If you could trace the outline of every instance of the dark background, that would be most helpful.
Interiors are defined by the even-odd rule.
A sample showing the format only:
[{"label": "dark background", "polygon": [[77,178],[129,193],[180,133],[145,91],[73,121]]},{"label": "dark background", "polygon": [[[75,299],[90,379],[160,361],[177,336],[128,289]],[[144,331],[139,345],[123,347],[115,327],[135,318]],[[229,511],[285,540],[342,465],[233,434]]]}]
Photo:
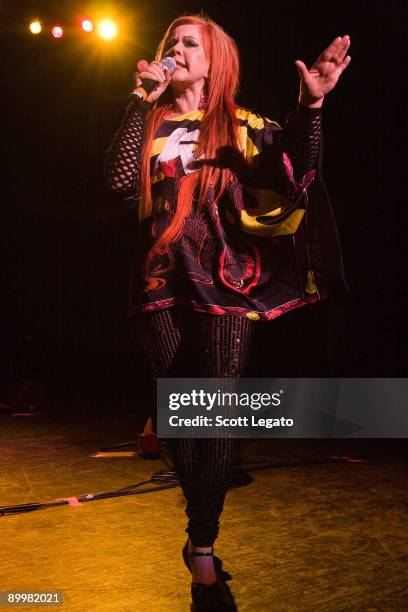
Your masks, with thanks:
[{"label": "dark background", "polygon": [[[2,121],[3,163],[1,222],[1,394],[23,377],[60,391],[61,399],[75,388],[126,402],[133,401],[145,383],[147,367],[135,344],[133,327],[127,319],[127,286],[136,220],[125,204],[104,190],[103,155],[121,119],[138,58],[152,58],[158,41],[170,21],[183,12],[207,12],[238,41],[243,66],[239,103],[281,123],[297,103],[298,77],[294,59],[302,59],[309,66],[336,35],[350,34],[352,62],[335,89],[324,104],[325,178],[337,218],[351,293],[346,302],[327,302],[295,311],[273,322],[259,325],[263,331],[253,354],[254,375],[387,377],[406,376],[407,331],[403,321],[406,291],[400,271],[402,259],[401,200],[395,190],[401,176],[395,168],[403,149],[399,138],[402,103],[398,84],[403,80],[400,3],[297,1],[278,3],[254,0],[218,1],[115,1],[113,16],[122,16],[125,36],[106,44],[82,33],[76,24],[87,5],[92,17],[93,5],[75,1],[0,3],[3,100],[9,104]],[[34,16],[51,25],[58,20],[67,27],[63,40],[54,40],[47,34],[32,36],[26,28]]]}]

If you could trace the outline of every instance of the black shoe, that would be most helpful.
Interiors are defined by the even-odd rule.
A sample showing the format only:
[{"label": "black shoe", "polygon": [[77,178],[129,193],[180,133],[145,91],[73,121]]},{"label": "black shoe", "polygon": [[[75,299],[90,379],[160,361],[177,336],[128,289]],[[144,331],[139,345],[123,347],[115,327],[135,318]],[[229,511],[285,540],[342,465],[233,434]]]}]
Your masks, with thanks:
[{"label": "black shoe", "polygon": [[188,546],[189,538],[188,538],[182,550],[182,555],[184,563],[191,574],[191,568],[188,560],[189,556],[213,556],[214,568],[217,575],[225,582],[231,580],[232,578],[230,574],[222,569],[222,560],[218,557],[213,554],[213,548],[211,553],[189,553]]},{"label": "black shoe", "polygon": [[[229,588],[225,583],[224,575],[231,579],[230,575],[222,570],[222,561],[214,556],[214,565],[216,573],[216,582],[210,585],[199,583],[192,583],[191,588],[192,605],[191,610],[195,612],[232,612],[237,609],[232,595]],[[182,551],[184,563],[191,573],[190,565],[188,561],[188,557],[199,556],[213,556],[213,552],[188,552],[188,539]]]},{"label": "black shoe", "polygon": [[209,585],[198,583],[192,583],[191,590],[192,604],[190,608],[192,612],[233,612],[237,610],[234,600],[230,591],[226,584],[218,581],[218,578],[216,583]]}]

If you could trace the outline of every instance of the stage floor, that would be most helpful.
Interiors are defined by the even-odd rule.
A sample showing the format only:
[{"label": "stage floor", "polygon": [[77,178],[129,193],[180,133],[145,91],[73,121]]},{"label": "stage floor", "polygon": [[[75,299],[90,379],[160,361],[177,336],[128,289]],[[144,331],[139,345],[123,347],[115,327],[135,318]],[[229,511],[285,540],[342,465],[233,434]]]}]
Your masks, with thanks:
[{"label": "stage floor", "polygon": [[[253,483],[229,490],[215,551],[232,577],[229,583],[239,611],[344,611],[408,610],[407,528],[407,460],[405,440],[255,440],[242,442],[243,461],[272,461],[272,468],[253,472]],[[185,540],[184,499],[179,487],[145,494],[93,501],[76,506],[65,505],[26,513],[1,516],[2,552],[0,591],[64,591],[64,609],[71,611],[165,612],[189,610],[189,574],[181,562],[181,550]],[[136,404],[134,411],[120,405],[83,401],[78,396],[71,405],[55,396],[33,416],[14,416],[0,412],[0,466],[1,506],[52,500],[117,489],[146,480],[165,467],[161,460],[149,460],[138,457],[96,458],[91,456],[105,445],[134,440],[143,427],[145,416]],[[363,461],[330,460],[341,455]]]}]

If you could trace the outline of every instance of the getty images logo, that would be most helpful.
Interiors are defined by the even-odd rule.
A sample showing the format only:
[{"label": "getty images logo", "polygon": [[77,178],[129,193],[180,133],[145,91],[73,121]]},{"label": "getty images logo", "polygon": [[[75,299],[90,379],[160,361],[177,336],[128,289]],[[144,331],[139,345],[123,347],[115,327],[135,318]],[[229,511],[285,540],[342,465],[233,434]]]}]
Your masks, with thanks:
[{"label": "getty images logo", "polygon": [[177,393],[173,393],[169,394],[169,409],[176,411],[183,407],[200,407],[210,412],[215,407],[222,407],[226,406],[233,407],[248,407],[255,411],[265,407],[273,406],[275,407],[280,406],[283,390],[273,393],[245,393],[227,392],[219,390],[213,393],[207,392],[202,389],[198,390],[193,389],[191,392]]}]

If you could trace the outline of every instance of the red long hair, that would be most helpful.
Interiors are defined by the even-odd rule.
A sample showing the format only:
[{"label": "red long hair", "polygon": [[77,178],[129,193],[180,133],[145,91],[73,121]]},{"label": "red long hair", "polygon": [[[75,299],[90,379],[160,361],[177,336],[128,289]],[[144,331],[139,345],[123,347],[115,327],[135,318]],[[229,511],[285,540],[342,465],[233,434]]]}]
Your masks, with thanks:
[{"label": "red long hair", "polygon": [[[181,25],[191,24],[201,26],[204,50],[209,66],[207,85],[207,108],[200,126],[200,138],[194,154],[195,160],[204,155],[204,159],[215,160],[218,148],[231,147],[239,151],[238,122],[236,115],[237,104],[233,101],[239,85],[239,56],[235,41],[217,24],[207,17],[199,15],[188,15],[176,18],[169,26],[157,49],[156,60],[162,59],[167,42],[175,28]],[[146,291],[157,288],[163,284],[163,279],[153,278],[149,271],[152,260],[156,254],[167,254],[169,258],[169,267],[154,271],[154,276],[161,274],[172,267],[172,258],[169,249],[170,244],[178,239],[182,232],[185,220],[191,212],[194,197],[196,193],[198,206],[202,208],[211,188],[214,192],[215,201],[218,201],[225,189],[230,178],[230,170],[203,163],[201,170],[185,175],[180,181],[175,215],[168,227],[151,248],[145,266],[145,274],[149,284]],[[147,216],[151,213],[152,203],[150,165],[150,153],[155,133],[169,109],[169,105],[156,106],[149,114],[146,125],[142,158],[141,181],[141,195]]]}]

